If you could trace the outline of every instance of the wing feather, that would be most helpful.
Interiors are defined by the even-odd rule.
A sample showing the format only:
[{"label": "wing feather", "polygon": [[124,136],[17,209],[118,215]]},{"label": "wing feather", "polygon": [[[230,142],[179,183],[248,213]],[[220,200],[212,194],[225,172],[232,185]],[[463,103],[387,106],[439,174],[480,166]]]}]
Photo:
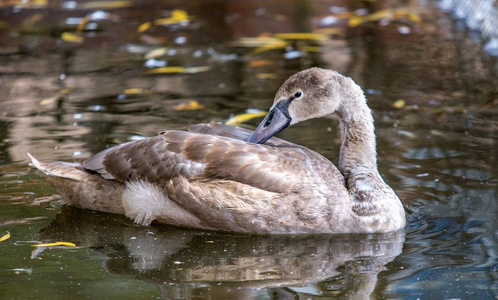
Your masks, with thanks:
[{"label": "wing feather", "polygon": [[[291,143],[276,141],[280,146],[250,144],[243,141],[248,134],[245,130],[220,124],[196,125],[190,132],[182,131],[166,131],[160,135],[142,140],[116,146],[100,152],[83,163],[84,168],[98,173],[106,179],[115,179],[122,182],[129,180],[143,180],[151,182],[166,181],[179,176],[194,180],[210,180],[217,179],[237,181],[261,189],[274,192],[288,192],[295,189],[303,183],[301,174],[308,172],[309,158],[299,147]],[[213,135],[213,133],[224,133],[219,135]]]},{"label": "wing feather", "polygon": [[[239,127],[232,126],[220,123],[202,123],[200,124],[196,124],[189,127],[187,131],[198,133],[211,135],[228,137],[233,139],[245,141],[254,131],[247,129]],[[267,145],[274,146],[300,146],[276,137],[273,137],[264,143]]]}]

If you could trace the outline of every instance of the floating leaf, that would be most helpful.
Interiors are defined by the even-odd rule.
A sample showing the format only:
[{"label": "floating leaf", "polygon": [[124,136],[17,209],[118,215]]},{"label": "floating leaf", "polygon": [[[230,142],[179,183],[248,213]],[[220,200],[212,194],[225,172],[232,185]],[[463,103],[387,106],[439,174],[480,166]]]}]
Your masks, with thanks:
[{"label": "floating leaf", "polygon": [[274,37],[264,36],[262,35],[258,37],[244,37],[239,39],[235,42],[233,44],[240,47],[259,47],[264,45],[281,41],[281,39],[273,38]]},{"label": "floating leaf", "polygon": [[141,33],[146,31],[151,28],[152,25],[151,22],[147,22],[142,24],[138,27],[137,32]]},{"label": "floating leaf", "polygon": [[184,103],[180,104],[174,106],[173,109],[177,111],[196,110],[204,109],[205,107],[197,102],[198,101],[189,101],[188,103]]},{"label": "floating leaf", "polygon": [[183,10],[182,10],[177,9],[172,11],[171,18],[178,20],[187,20],[189,17],[187,12]]},{"label": "floating leaf", "polygon": [[207,71],[211,69],[209,66],[195,67],[187,68],[179,66],[172,66],[174,67],[169,67],[155,68],[147,71],[148,74],[154,74],[173,73],[197,73]]},{"label": "floating leaf", "polygon": [[127,95],[140,94],[144,92],[144,89],[140,88],[132,88],[128,89],[125,89],[123,93]]},{"label": "floating leaf", "polygon": [[275,64],[275,62],[271,60],[254,60],[249,62],[249,67],[259,67],[271,65]]},{"label": "floating leaf", "polygon": [[16,268],[11,270],[13,271],[17,274],[25,273],[29,275],[31,275],[33,270],[30,268]]},{"label": "floating leaf", "polygon": [[164,47],[160,47],[162,48],[157,48],[150,51],[145,55],[145,59],[151,59],[160,57],[166,54],[168,50],[168,48]]},{"label": "floating leaf", "polygon": [[48,0],[35,0],[27,1],[17,0],[14,0],[10,1],[0,1],[0,8],[5,7],[11,7],[13,6],[21,8],[35,8],[46,7],[48,4]]},{"label": "floating leaf", "polygon": [[393,103],[393,105],[394,107],[399,109],[404,107],[406,105],[406,101],[403,99],[399,99],[397,100]]},{"label": "floating leaf", "polygon": [[338,27],[334,28],[322,28],[314,30],[314,32],[326,35],[338,34],[343,32],[343,29],[341,28],[337,28]]},{"label": "floating leaf", "polygon": [[301,51],[308,52],[319,52],[321,51],[321,47],[319,46],[304,46],[300,48]]},{"label": "floating leaf", "polygon": [[354,16],[349,19],[348,24],[351,27],[355,27],[366,22],[377,21],[384,19],[394,20],[406,18],[417,23],[421,23],[422,20],[418,14],[414,13],[410,10],[405,8],[401,8],[397,9],[388,9],[380,10],[372,14],[364,16]]},{"label": "floating leaf", "polygon": [[158,19],[154,21],[154,25],[158,26],[175,24],[183,22],[188,22],[190,18],[187,12],[183,10],[173,10],[171,16],[172,17]]},{"label": "floating leaf", "polygon": [[60,99],[61,99],[61,95],[56,95],[56,96],[49,98],[44,99],[40,101],[40,104],[43,105],[49,105],[55,103]]},{"label": "floating leaf", "polygon": [[10,232],[7,231],[7,233],[1,237],[0,238],[0,242],[2,242],[10,238],[11,236]]},{"label": "floating leaf", "polygon": [[250,55],[255,55],[266,51],[278,49],[283,49],[289,45],[289,43],[283,40],[279,39],[273,39],[272,41],[251,51],[249,54]]},{"label": "floating leaf", "polygon": [[234,126],[242,123],[246,122],[255,118],[262,117],[266,116],[267,112],[265,111],[256,111],[258,112],[253,112],[240,114],[232,117],[228,119],[225,123],[225,124]]},{"label": "floating leaf", "polygon": [[289,40],[324,40],[326,39],[326,35],[319,33],[282,33],[280,34],[276,34],[273,36],[280,39]]},{"label": "floating leaf", "polygon": [[264,79],[268,79],[277,78],[276,74],[272,73],[260,73],[256,75],[257,78]]},{"label": "floating leaf", "polygon": [[64,32],[61,37],[63,41],[74,43],[82,43],[84,39],[80,36],[76,34],[68,32]]},{"label": "floating leaf", "polygon": [[85,26],[90,20],[90,16],[88,15],[84,17],[82,20],[78,25],[76,32],[79,33],[83,32]]},{"label": "floating leaf", "polygon": [[114,9],[128,7],[132,6],[132,1],[90,1],[92,2],[88,2],[79,4],[77,8],[82,9]]},{"label": "floating leaf", "polygon": [[36,244],[31,246],[34,247],[42,247],[59,246],[66,246],[73,247],[77,246],[73,243],[69,242],[52,242],[54,243],[50,243]]}]

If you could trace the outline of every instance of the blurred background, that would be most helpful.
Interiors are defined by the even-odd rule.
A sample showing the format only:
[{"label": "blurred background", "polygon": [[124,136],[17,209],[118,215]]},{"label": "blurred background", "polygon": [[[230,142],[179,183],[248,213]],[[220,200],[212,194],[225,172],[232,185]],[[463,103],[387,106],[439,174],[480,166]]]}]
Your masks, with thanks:
[{"label": "blurred background", "polygon": [[[258,1],[214,0],[196,1],[153,0],[92,1],[5,0],[0,2],[0,250],[0,276],[6,298],[76,297],[80,298],[251,299],[388,298],[462,298],[497,299],[497,263],[498,133],[498,0],[367,0],[270,0]],[[42,160],[81,161],[110,146],[151,136],[168,129],[186,129],[189,125],[202,122],[222,122],[254,129],[270,106],[277,88],[293,73],[314,66],[330,68],[354,79],[364,90],[376,120],[380,173],[399,195],[409,215],[406,232],[393,235],[310,237],[250,237],[161,227],[139,228],[124,218],[61,206],[61,199],[36,170],[28,166],[27,151]],[[336,120],[322,119],[300,124],[283,132],[278,136],[309,147],[337,163],[340,141]],[[69,241],[77,246],[31,247],[40,242]]]}]

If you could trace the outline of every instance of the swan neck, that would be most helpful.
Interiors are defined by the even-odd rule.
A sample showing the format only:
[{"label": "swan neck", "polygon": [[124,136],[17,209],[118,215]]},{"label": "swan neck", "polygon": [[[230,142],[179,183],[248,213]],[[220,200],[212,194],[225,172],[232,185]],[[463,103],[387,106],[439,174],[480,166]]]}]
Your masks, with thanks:
[{"label": "swan neck", "polygon": [[377,167],[376,143],[373,118],[370,110],[367,105],[363,92],[345,100],[339,109],[338,114],[340,122],[341,132],[341,145],[339,163],[339,170],[347,177],[356,170],[363,172],[378,174]]}]

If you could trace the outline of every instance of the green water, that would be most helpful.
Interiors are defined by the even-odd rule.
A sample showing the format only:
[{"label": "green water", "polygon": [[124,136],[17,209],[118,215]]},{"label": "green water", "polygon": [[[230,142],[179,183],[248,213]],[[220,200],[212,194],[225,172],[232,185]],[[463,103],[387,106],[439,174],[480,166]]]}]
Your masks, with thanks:
[{"label": "green water", "polygon": [[[371,1],[161,1],[108,2],[72,1],[30,4],[0,3],[0,237],[9,232],[10,238],[0,243],[1,296],[7,298],[55,298],[273,299],[388,298],[427,299],[492,299],[497,297],[497,186],[498,68],[497,59],[482,52],[482,42],[430,3],[419,1],[390,1],[390,5]],[[365,91],[375,117],[380,172],[402,200],[408,215],[408,225],[403,233],[383,235],[366,235],[259,237],[188,230],[162,226],[138,227],[124,217],[61,206],[61,198],[36,170],[28,166],[27,151],[41,160],[81,161],[106,147],[157,133],[166,129],[183,129],[200,122],[222,122],[249,109],[269,109],[275,92],[289,75],[312,66],[331,68],[353,78]],[[321,119],[300,124],[280,133],[279,137],[310,147],[336,163],[340,144],[335,120]],[[283,32],[305,32],[326,33],[318,39],[288,39],[286,45],[264,50],[269,41],[243,39]],[[185,10],[189,17],[180,24],[154,25],[153,21],[169,17],[173,9]],[[400,8],[377,19],[360,18],[361,24],[352,28],[350,21],[355,15]],[[60,241],[75,243],[76,247],[33,248],[33,243]],[[182,67],[182,73],[165,73],[164,67]],[[254,129],[261,118],[239,124]],[[153,27],[139,33],[137,28],[149,21]]]}]

